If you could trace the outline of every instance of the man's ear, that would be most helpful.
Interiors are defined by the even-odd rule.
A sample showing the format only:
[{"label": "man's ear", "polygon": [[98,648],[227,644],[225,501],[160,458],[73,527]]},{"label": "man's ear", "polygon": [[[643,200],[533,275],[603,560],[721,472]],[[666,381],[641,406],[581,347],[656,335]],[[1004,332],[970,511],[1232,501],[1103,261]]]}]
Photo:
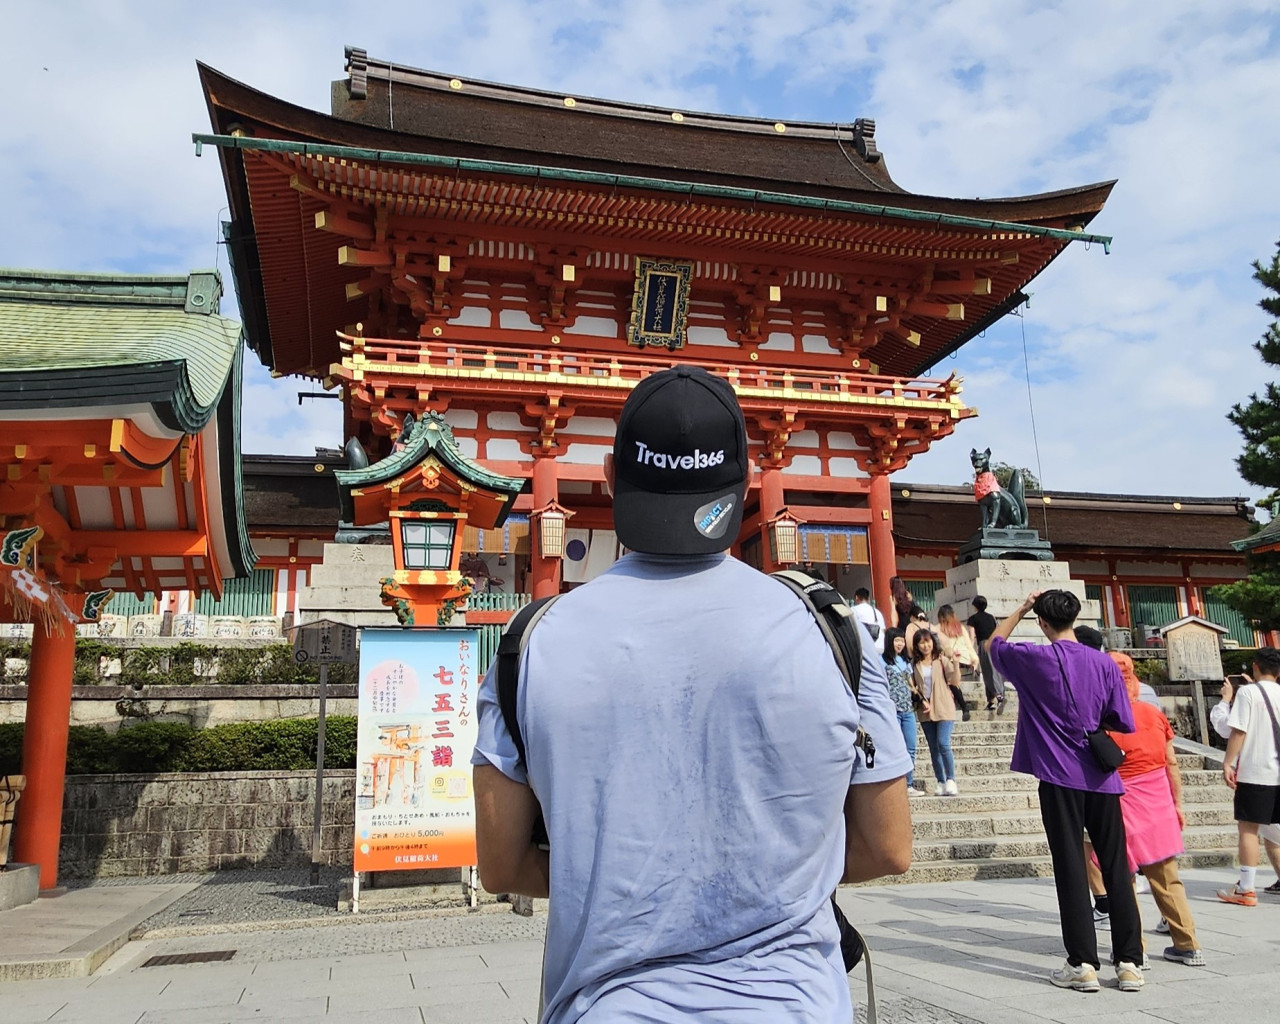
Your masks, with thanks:
[{"label": "man's ear", "polygon": [[604,481],[607,494],[612,497],[614,493],[615,470],[613,453],[605,453],[603,463]]}]

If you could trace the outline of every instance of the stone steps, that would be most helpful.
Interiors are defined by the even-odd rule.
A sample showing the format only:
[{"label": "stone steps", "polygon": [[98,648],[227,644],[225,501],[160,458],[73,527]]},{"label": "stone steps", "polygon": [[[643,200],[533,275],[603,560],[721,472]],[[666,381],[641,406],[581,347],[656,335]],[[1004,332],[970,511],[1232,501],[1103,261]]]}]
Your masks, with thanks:
[{"label": "stone steps", "polygon": [[[1004,716],[975,711],[969,723],[959,723],[952,739],[960,795],[953,797],[922,796],[911,799],[914,838],[913,867],[896,882],[939,882],[994,878],[1051,877],[1052,869],[1039,812],[1036,779],[1009,771],[1017,720],[1016,699],[1012,694]],[[1236,834],[1229,793],[1216,766],[1206,766],[1202,755],[1178,754],[1183,783],[1183,801],[1188,823],[1184,836],[1188,851],[1179,861],[1183,866],[1216,867],[1235,863]],[[915,764],[916,778],[932,794],[934,782],[926,741],[920,731]]]},{"label": "stone steps", "polygon": [[[1049,849],[1041,827],[1034,832],[983,836],[972,838],[916,839],[913,848],[913,861],[918,863],[985,858],[1001,860],[1027,857],[1048,856]],[[1234,824],[1228,829],[1221,825],[1189,826],[1184,832],[1184,842],[1189,851],[1235,850],[1236,830]],[[1037,817],[1034,824],[1040,824]]]},{"label": "stone steps", "polygon": [[[1009,757],[987,758],[966,755],[962,749],[953,748],[957,781],[966,776],[994,776],[1011,774]],[[1216,774],[1207,772],[1202,768],[1203,758],[1197,755],[1178,755],[1179,766],[1185,785],[1196,785],[1207,784],[1201,776]],[[923,771],[931,774],[932,768],[927,750],[918,750],[915,763],[917,773]],[[1191,777],[1201,781],[1190,781]]]},{"label": "stone steps", "polygon": [[[957,814],[940,813],[931,817],[913,817],[913,831],[916,840],[922,842],[946,839],[965,839],[987,837],[1021,837],[1043,835],[1043,828],[1038,808],[1027,808],[1022,810],[979,813],[970,812]],[[1215,805],[1187,809],[1186,814],[1187,824],[1186,841],[1191,844],[1193,835],[1205,839],[1210,831],[1226,831],[1235,836],[1235,824],[1229,808]]]},{"label": "stone steps", "polygon": [[[915,862],[905,874],[890,880],[880,880],[862,884],[881,885],[887,882],[901,884],[964,881],[983,879],[1053,877],[1051,859],[1046,855],[1006,859],[983,857],[942,861]],[[1191,851],[1178,858],[1181,868],[1208,868],[1228,866],[1234,863],[1235,847],[1230,850],[1203,850]]]}]

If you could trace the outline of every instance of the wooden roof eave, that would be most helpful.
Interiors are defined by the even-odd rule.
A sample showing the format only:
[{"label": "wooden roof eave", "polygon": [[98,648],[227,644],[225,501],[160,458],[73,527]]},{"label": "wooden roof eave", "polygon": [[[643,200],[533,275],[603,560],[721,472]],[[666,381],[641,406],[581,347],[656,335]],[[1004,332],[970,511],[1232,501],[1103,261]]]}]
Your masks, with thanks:
[{"label": "wooden roof eave", "polygon": [[221,595],[221,579],[243,577],[251,573],[256,562],[244,511],[240,453],[240,420],[242,355],[238,352],[231,374],[217,407],[217,415],[210,419],[200,434],[199,457],[204,509],[197,508],[197,521],[204,521],[214,562],[209,568],[216,595]]},{"label": "wooden roof eave", "polygon": [[[418,136],[341,119],[280,100],[228,77],[205,64],[197,64],[215,135],[230,135],[237,130],[257,140],[281,140],[377,151],[392,159],[396,156],[428,156],[604,175],[616,175],[663,182],[677,190],[718,186],[814,199],[853,202],[919,212],[1032,225],[1067,223],[1083,228],[1101,211],[1116,181],[1108,181],[1035,195],[995,199],[964,199],[924,195],[882,188],[834,188],[781,179],[764,179],[672,169],[569,158],[566,154],[513,152],[496,145],[480,146]],[[230,154],[220,154],[234,217],[240,218],[249,213],[247,187]]]}]

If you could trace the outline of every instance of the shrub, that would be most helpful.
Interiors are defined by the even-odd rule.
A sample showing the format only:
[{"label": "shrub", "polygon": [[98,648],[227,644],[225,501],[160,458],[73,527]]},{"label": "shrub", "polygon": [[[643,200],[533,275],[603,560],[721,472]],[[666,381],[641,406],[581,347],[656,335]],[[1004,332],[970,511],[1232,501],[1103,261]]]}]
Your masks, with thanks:
[{"label": "shrub", "polygon": [[73,726],[70,730],[68,745],[67,774],[95,774],[112,773],[119,770],[115,754],[115,735],[98,726]]},{"label": "shrub", "polygon": [[1168,682],[1167,662],[1162,658],[1143,658],[1134,660],[1134,671],[1140,680],[1153,686],[1161,685]]},{"label": "shrub", "polygon": [[23,723],[17,722],[0,724],[0,775],[12,775],[21,773],[21,762]]},{"label": "shrub", "polygon": [[[112,734],[97,726],[77,726],[70,729],[67,763],[67,774],[153,773],[158,772],[214,772],[260,770],[304,770],[314,767],[316,748],[316,719],[292,719],[263,722],[231,723],[202,730],[180,722],[143,721]],[[326,721],[326,767],[332,769],[353,768],[356,761],[356,718],[352,716],[329,716]],[[17,774],[21,770],[22,723],[0,724],[0,774]]]},{"label": "shrub", "polygon": [[187,751],[197,732],[191,725],[181,722],[140,721],[136,724],[122,727],[114,736],[114,759],[117,771],[128,773],[167,772],[179,770]]}]

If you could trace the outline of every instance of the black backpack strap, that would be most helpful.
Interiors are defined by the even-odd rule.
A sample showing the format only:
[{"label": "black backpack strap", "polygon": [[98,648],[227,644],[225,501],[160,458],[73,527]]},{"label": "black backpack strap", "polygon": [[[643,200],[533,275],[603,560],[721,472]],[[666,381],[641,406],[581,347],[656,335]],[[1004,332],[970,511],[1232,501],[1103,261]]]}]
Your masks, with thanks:
[{"label": "black backpack strap", "polygon": [[526,751],[517,716],[517,703],[520,662],[530,630],[560,595],[553,595],[532,602],[518,611],[509,621],[499,641],[496,657],[497,665],[497,692],[499,707],[506,727],[512,738],[518,754],[517,764],[527,770]]},{"label": "black backpack strap", "polygon": [[[819,627],[831,649],[837,665],[847,681],[856,699],[859,697],[862,666],[862,648],[857,621],[850,607],[839,592],[831,585],[795,570],[779,570],[770,575],[789,588],[801,599]],[[873,739],[865,729],[859,727],[857,746],[863,750],[866,767],[874,767],[876,749]]]},{"label": "black backpack strap", "polygon": [[862,650],[856,620],[851,609],[840,593],[828,583],[814,579],[806,574],[795,570],[780,570],[770,574],[789,587],[806,605],[818,624],[855,696],[859,695],[862,661]]}]

